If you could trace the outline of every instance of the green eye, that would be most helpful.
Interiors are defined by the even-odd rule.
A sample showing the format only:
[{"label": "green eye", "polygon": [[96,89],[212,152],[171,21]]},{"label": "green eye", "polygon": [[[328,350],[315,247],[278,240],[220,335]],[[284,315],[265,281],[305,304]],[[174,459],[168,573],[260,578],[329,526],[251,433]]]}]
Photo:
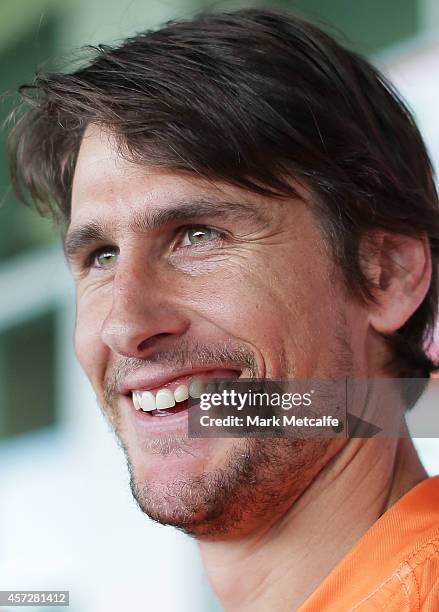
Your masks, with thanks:
[{"label": "green eye", "polygon": [[117,252],[113,250],[109,249],[105,249],[97,252],[94,257],[94,261],[97,268],[105,268],[111,266],[114,262],[117,256]]},{"label": "green eye", "polygon": [[213,229],[207,227],[203,228],[197,227],[195,228],[191,228],[186,231],[187,238],[190,244],[196,244],[209,241],[217,235]]}]

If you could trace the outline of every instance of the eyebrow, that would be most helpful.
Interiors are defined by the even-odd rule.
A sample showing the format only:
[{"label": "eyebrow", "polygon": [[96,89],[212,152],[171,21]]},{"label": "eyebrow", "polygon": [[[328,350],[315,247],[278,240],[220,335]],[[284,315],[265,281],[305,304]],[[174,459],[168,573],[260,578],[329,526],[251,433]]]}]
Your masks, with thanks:
[{"label": "eyebrow", "polygon": [[[168,208],[149,208],[136,212],[128,224],[128,230],[141,233],[159,229],[168,225],[185,222],[196,218],[207,217],[214,219],[227,219],[236,222],[250,220],[265,224],[269,221],[256,204],[254,205],[242,202],[217,200],[211,200],[201,199],[181,202]],[[118,224],[105,222],[101,223],[96,219],[68,230],[63,245],[67,260],[72,261],[84,250],[92,244],[109,240]]]}]

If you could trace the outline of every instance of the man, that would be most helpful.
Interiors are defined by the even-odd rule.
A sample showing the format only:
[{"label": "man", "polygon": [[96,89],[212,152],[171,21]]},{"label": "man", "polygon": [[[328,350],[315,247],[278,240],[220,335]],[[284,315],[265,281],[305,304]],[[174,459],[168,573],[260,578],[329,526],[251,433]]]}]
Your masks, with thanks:
[{"label": "man", "polygon": [[173,525],[198,538],[208,576],[225,610],[439,610],[439,491],[437,478],[428,478],[407,435],[370,438],[316,437],[191,438],[187,435],[187,394],[206,378],[317,379],[365,379],[426,378],[437,368],[427,352],[438,310],[439,209],[430,163],[421,138],[406,108],[383,77],[359,56],[347,50],[311,24],[285,13],[257,9],[201,16],[134,37],[118,47],[98,47],[89,63],[72,74],[40,75],[24,93],[28,103],[11,136],[12,171],[17,191],[59,222],[77,288],[76,353],[127,456],[133,494],[143,512],[160,523]]}]

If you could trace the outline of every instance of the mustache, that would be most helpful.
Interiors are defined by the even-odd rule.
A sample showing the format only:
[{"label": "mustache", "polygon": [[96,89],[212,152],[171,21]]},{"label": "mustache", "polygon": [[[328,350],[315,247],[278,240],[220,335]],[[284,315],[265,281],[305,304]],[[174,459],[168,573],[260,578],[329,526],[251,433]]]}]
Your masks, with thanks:
[{"label": "mustache", "polygon": [[251,378],[257,378],[257,363],[254,353],[244,346],[235,344],[225,343],[215,346],[210,346],[197,342],[181,341],[171,347],[158,350],[146,358],[128,357],[122,357],[108,367],[104,379],[104,396],[105,402],[111,405],[115,398],[121,385],[127,376],[150,365],[159,365],[177,369],[187,369],[208,367],[213,366],[217,368],[235,366],[246,371],[246,377]]}]

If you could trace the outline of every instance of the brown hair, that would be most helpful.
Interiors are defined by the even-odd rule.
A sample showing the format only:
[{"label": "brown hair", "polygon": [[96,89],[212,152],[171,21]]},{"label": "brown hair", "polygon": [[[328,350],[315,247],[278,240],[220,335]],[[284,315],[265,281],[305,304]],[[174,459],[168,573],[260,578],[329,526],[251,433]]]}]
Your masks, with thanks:
[{"label": "brown hair", "polygon": [[68,224],[70,213],[70,193],[77,154],[85,127],[94,122],[109,128],[117,135],[121,150],[130,160],[191,172],[272,196],[282,197],[294,195],[290,177],[303,182],[313,194],[318,217],[329,238],[334,255],[352,294],[363,300],[373,300],[373,291],[360,266],[360,239],[370,230],[379,229],[405,235],[428,237],[433,261],[433,275],[428,293],[419,308],[397,332],[386,337],[391,346],[395,373],[402,377],[427,377],[437,367],[425,351],[431,342],[438,306],[439,205],[430,161],[421,137],[408,109],[385,78],[362,57],[346,49],[314,25],[286,12],[250,9],[227,13],[202,14],[191,20],[168,23],[160,29],[139,34],[116,46],[89,47],[93,55],[85,66],[71,73],[38,74],[33,83],[22,87],[23,110],[10,136],[11,173],[17,194],[24,200],[31,199],[40,212]]}]

